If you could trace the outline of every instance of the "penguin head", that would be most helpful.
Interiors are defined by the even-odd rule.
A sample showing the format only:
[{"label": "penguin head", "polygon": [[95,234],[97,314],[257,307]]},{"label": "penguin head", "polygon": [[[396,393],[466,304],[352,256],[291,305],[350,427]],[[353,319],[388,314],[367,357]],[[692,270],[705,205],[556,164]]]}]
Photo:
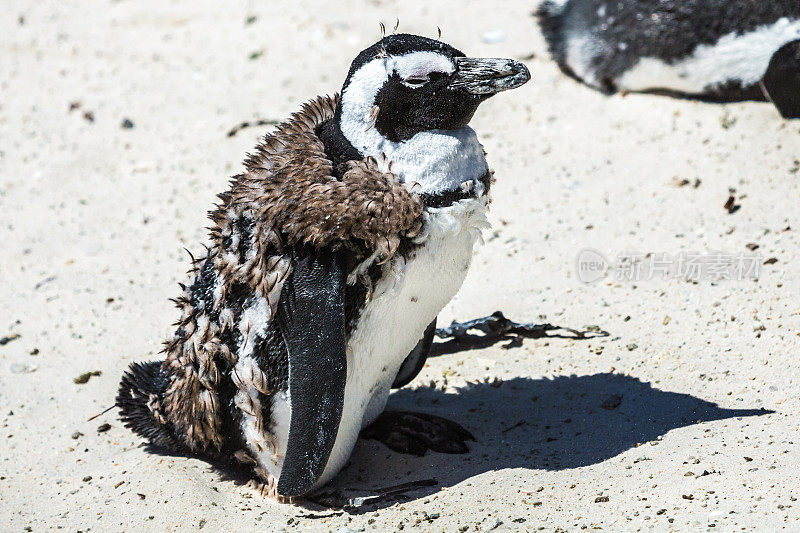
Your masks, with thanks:
[{"label": "penguin head", "polygon": [[352,143],[366,129],[374,129],[383,139],[395,143],[404,141],[423,131],[438,130],[457,130],[467,125],[481,102],[499,92],[518,87],[530,79],[529,71],[523,64],[509,59],[471,58],[446,43],[423,37],[406,34],[394,34],[383,39],[361,52],[353,62],[343,86],[339,120],[341,130]]}]

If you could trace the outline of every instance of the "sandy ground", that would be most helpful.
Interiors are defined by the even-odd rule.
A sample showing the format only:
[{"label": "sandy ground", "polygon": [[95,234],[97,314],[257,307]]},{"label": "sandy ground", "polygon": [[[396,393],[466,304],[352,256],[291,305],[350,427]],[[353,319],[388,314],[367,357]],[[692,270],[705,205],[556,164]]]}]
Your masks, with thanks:
[{"label": "sandy ground", "polygon": [[[548,59],[528,3],[361,1],[348,6],[302,1],[293,3],[138,1],[67,2],[6,0],[0,18],[0,239],[4,257],[0,271],[0,440],[0,530],[160,531],[167,530],[455,531],[592,530],[800,530],[800,402],[798,246],[800,242],[800,122],[783,122],[767,104],[710,105],[643,95],[604,97],[562,76]],[[229,139],[225,132],[244,119],[283,119],[305,99],[338,90],[353,56],[378,38],[378,20],[392,27],[398,16],[403,30],[442,38],[472,55],[524,58],[534,75],[531,84],[486,102],[473,121],[496,171],[492,223],[462,290],[442,314],[441,321],[474,318],[501,308],[509,317],[582,329],[595,324],[610,336],[585,340],[554,338],[501,343],[433,358],[416,381],[390,398],[390,405],[434,412],[459,421],[478,437],[469,455],[400,456],[374,441],[361,442],[335,485],[369,493],[378,487],[435,477],[436,486],[410,493],[410,500],[360,514],[332,513],[273,503],[198,460],[147,453],[140,440],[120,425],[113,411],[87,423],[87,419],[112,403],[121,372],[130,362],[155,358],[176,314],[170,302],[188,265],[183,246],[197,252],[205,238],[205,213],[265,128],[248,129]],[[586,285],[576,279],[575,258],[587,246],[606,254],[750,253],[746,244],[759,244],[758,280],[684,279],[672,275],[634,282],[608,278]],[[503,42],[486,44],[483,34],[502,29]],[[79,385],[73,379],[95,369],[103,373]],[[722,208],[733,187],[738,211]]]}]

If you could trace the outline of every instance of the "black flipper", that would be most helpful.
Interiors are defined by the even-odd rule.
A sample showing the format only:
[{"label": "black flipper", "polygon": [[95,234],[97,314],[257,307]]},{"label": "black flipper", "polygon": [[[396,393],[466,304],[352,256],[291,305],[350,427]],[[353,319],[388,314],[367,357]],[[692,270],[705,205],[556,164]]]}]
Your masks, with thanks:
[{"label": "black flipper", "polygon": [[800,39],[782,46],[772,57],[767,70],[762,80],[762,87],[767,96],[777,108],[783,117],[788,119],[795,118],[800,118]]},{"label": "black flipper", "polygon": [[392,384],[392,388],[400,388],[404,386],[414,379],[419,373],[423,367],[429,354],[433,341],[436,328],[436,319],[434,319],[425,330],[423,337],[409,354],[403,362]]},{"label": "black flipper", "polygon": [[120,411],[120,418],[124,425],[148,440],[151,444],[179,452],[186,449],[174,434],[172,429],[165,421],[160,404],[168,385],[167,377],[161,370],[162,363],[158,361],[143,363],[133,363],[123,375],[115,402]]},{"label": "black flipper", "polygon": [[341,255],[330,251],[299,250],[293,254],[293,271],[282,290],[278,315],[278,323],[288,352],[289,366],[289,394],[291,413],[287,449],[277,489],[282,496],[299,496],[309,491],[323,473],[336,438],[343,408],[346,379],[346,352],[344,298],[346,278]]}]

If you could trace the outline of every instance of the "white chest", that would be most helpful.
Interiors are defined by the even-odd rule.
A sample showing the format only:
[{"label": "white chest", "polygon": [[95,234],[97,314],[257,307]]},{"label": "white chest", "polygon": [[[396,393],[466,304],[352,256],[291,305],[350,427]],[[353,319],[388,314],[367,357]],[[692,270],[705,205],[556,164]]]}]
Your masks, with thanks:
[{"label": "white chest", "polygon": [[347,361],[347,378],[343,414],[334,448],[319,484],[323,484],[337,473],[344,465],[351,453],[361,429],[373,421],[384,409],[392,383],[402,362],[422,337],[425,329],[459,289],[464,280],[471,261],[475,241],[480,238],[480,229],[489,226],[485,219],[487,199],[475,200],[471,199],[458,202],[451,207],[429,210],[423,244],[409,260],[398,257],[392,261],[387,275],[376,285],[374,295],[363,309],[358,322],[348,342]]},{"label": "white chest", "polygon": [[479,180],[488,170],[483,149],[474,131],[467,126],[459,130],[447,131],[427,131],[419,133],[407,141],[401,143],[381,142],[381,150],[392,163],[392,171],[404,182],[417,193],[430,193],[456,189],[466,180]]}]

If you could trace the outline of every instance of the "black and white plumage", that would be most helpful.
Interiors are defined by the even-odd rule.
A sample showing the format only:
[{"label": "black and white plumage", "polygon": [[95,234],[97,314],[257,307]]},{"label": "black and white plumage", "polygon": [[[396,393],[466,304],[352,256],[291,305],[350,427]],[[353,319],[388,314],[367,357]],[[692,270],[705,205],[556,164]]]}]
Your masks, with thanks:
[{"label": "black and white plumage", "polygon": [[[362,429],[382,414],[391,387],[406,384],[421,370],[430,347],[437,315],[463,283],[480,230],[485,227],[491,174],[475,132],[467,125],[481,102],[498,92],[524,84],[530,76],[525,66],[512,60],[470,58],[442,42],[411,35],[391,35],[357,55],[338,98],[320,98],[264,139],[211,216],[214,223],[209,253],[195,262],[194,279],[177,302],[183,313],[174,338],[166,344],[166,362],[132,365],[122,381],[117,401],[125,424],[158,445],[248,463],[274,497],[302,496],[326,483],[344,466]],[[374,428],[370,436],[380,438],[380,428],[395,433],[383,442],[409,451],[463,451],[469,434],[458,425],[429,415],[406,414]],[[455,444],[439,438],[411,446],[415,426],[452,435]]]},{"label": "black and white plumage", "polygon": [[566,73],[603,92],[628,91],[660,91],[725,100],[738,99],[764,99],[760,85],[776,52],[787,43],[800,40],[800,2],[791,0],[545,0],[538,11],[542,29],[554,59]]}]

